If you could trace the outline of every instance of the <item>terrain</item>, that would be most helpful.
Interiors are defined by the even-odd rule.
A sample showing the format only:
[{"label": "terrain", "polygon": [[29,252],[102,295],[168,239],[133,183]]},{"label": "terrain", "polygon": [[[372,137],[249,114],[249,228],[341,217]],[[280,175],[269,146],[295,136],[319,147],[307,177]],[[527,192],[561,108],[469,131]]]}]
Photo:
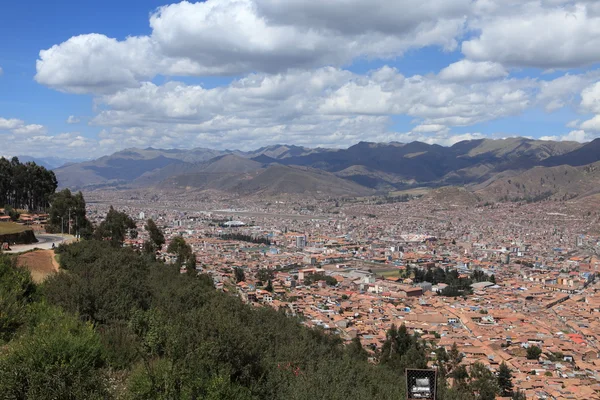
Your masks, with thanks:
[{"label": "terrain", "polygon": [[35,283],[40,283],[59,270],[59,265],[55,258],[54,251],[52,250],[36,250],[22,254],[17,257],[17,264],[19,267],[27,269],[31,274],[32,278]]},{"label": "terrain", "polygon": [[377,143],[361,142],[346,149],[309,148],[283,145],[264,147],[254,151],[216,150],[200,148],[189,150],[128,149],[93,161],[71,164],[55,169],[60,187],[89,190],[107,188],[127,189],[138,188],[209,190],[242,196],[251,195],[308,194],[320,196],[361,196],[394,192],[417,188],[437,188],[449,186],[465,186],[479,198],[486,200],[534,200],[544,198],[570,198],[594,194],[594,187],[597,183],[596,162],[600,161],[600,139],[587,143],[546,141],[523,138],[465,140],[448,147],[420,142],[402,143]]}]

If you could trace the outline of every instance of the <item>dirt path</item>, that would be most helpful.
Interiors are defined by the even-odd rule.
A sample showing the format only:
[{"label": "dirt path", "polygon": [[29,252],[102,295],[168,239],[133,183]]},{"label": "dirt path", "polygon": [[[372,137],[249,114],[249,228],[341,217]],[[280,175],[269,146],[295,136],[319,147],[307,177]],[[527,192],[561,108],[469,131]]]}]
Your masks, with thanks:
[{"label": "dirt path", "polygon": [[29,270],[35,283],[39,283],[46,279],[49,276],[59,271],[59,265],[57,261],[53,250],[39,250],[20,255],[17,259],[17,265]]}]

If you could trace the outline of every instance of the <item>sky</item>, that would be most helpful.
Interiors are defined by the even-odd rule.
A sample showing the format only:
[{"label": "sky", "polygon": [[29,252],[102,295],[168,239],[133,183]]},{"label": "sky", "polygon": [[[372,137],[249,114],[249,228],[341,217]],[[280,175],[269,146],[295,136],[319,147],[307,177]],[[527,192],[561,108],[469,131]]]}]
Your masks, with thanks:
[{"label": "sky", "polygon": [[448,146],[462,140],[519,136],[548,140],[588,141],[600,136],[600,0],[214,0],[174,3],[152,0],[57,1],[25,0],[6,3],[0,16],[0,134],[0,156],[24,155],[70,159],[93,158],[130,147],[239,149],[248,150],[275,144],[291,144],[312,147],[348,147],[360,141],[387,142],[424,141]]}]

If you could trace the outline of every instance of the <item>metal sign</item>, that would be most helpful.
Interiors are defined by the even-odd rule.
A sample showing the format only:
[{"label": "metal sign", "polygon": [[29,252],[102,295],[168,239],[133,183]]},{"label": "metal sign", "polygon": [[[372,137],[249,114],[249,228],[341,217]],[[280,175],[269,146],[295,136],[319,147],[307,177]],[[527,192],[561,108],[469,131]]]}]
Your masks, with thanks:
[{"label": "metal sign", "polygon": [[407,396],[407,400],[436,400],[436,370],[406,369]]}]

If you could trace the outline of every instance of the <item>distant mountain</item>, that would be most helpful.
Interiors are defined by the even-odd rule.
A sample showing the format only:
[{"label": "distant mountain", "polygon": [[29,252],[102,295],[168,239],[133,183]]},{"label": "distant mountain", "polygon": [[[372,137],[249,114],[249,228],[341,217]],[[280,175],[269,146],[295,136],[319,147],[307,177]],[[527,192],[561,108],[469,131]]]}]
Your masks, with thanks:
[{"label": "distant mountain", "polygon": [[68,159],[56,157],[33,157],[24,155],[26,156],[16,156],[22,163],[30,162],[34,162],[38,165],[42,166],[47,169],[55,169],[64,165],[72,163],[77,163],[84,162],[86,159]]},{"label": "distant mountain", "polygon": [[291,157],[297,157],[326,152],[333,152],[337,151],[336,149],[316,148],[308,148],[300,146],[290,145],[275,145],[264,147],[254,151],[235,153],[248,158],[253,158],[263,156],[268,157],[272,159],[279,160]]},{"label": "distant mountain", "polygon": [[570,152],[552,157],[545,160],[541,165],[548,166],[568,165],[575,166],[581,166],[593,163],[600,160],[600,138],[598,138]]},{"label": "distant mountain", "polygon": [[[309,148],[298,146],[279,145],[264,147],[254,151],[214,150],[201,148],[189,150],[129,149],[92,161],[67,165],[55,170],[61,186],[75,188],[122,187],[146,187],[210,189],[242,193],[294,193],[304,191],[331,193],[373,193],[373,190],[383,192],[419,187],[469,186],[475,191],[486,190],[494,196],[509,197],[535,197],[542,192],[530,185],[532,191],[510,188],[509,179],[522,175],[523,179],[554,179],[555,172],[541,172],[536,167],[572,166],[577,167],[600,161],[600,139],[589,143],[543,141],[524,138],[510,138],[497,140],[489,139],[463,141],[448,147],[420,142],[402,143],[381,143],[361,142],[346,149]],[[581,180],[594,179],[591,175],[582,173]],[[582,184],[578,191],[586,190],[587,186]],[[548,191],[546,186],[539,188]]]},{"label": "distant mountain", "polygon": [[[145,149],[128,149],[91,161],[63,166],[55,170],[60,186],[73,188],[96,187],[122,185],[130,184],[137,179],[146,174],[163,169],[170,166],[184,166],[207,160],[223,154],[223,152],[216,150],[199,148],[190,150],[163,150],[149,148]],[[174,174],[178,169],[174,168]]]}]

